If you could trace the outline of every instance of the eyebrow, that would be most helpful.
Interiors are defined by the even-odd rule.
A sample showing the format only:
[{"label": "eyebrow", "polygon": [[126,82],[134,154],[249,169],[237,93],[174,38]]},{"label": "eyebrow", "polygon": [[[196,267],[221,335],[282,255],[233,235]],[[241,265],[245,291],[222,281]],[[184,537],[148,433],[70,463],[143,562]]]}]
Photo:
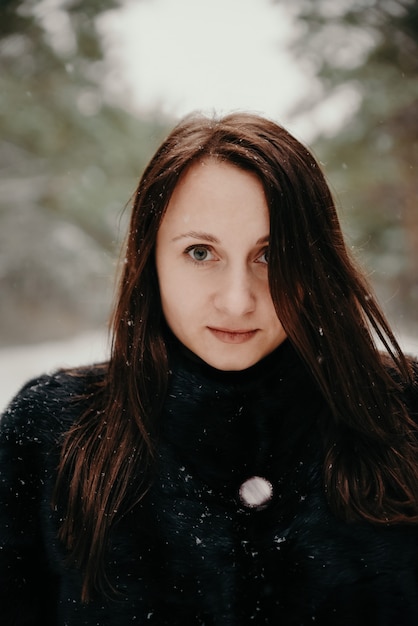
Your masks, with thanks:
[{"label": "eyebrow", "polygon": [[[202,231],[189,231],[179,235],[173,238],[171,242],[174,242],[184,238],[191,238],[199,240],[203,240],[218,244],[220,243],[217,237],[209,233]],[[263,244],[268,243],[270,238],[268,235],[262,237],[257,240],[255,245],[259,245]]]},{"label": "eyebrow", "polygon": [[172,241],[177,241],[184,238],[203,239],[210,242],[215,243],[219,243],[219,240],[215,236],[205,232],[201,231],[189,231],[179,235],[173,238]]}]

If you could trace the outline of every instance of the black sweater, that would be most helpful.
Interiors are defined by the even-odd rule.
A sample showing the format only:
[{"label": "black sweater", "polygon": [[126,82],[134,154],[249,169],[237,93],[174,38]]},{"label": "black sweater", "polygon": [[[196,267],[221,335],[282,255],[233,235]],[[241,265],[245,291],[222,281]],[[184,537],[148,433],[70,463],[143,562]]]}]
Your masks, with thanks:
[{"label": "black sweater", "polygon": [[[81,377],[62,372],[33,381],[20,392],[2,417],[0,437],[0,622],[2,626],[124,626],[129,624],[230,626],[255,625],[417,626],[418,622],[418,583],[417,576],[418,530],[415,526],[390,527],[340,521],[331,513],[325,499],[322,481],[323,452],[317,423],[327,409],[319,390],[287,341],[277,351],[247,371],[236,373],[221,373],[177,350],[170,356],[172,373],[158,435],[158,454],[152,486],[144,499],[112,528],[106,561],[107,575],[119,594],[115,597],[96,597],[86,606],[80,602],[81,576],[78,570],[65,564],[65,553],[57,538],[60,514],[50,506],[59,455],[60,438],[85,407],[74,399],[85,393],[93,372]],[[260,506],[249,506],[239,487],[251,476],[263,476],[267,501]],[[407,398],[413,414],[418,410],[417,392],[411,390]]]}]

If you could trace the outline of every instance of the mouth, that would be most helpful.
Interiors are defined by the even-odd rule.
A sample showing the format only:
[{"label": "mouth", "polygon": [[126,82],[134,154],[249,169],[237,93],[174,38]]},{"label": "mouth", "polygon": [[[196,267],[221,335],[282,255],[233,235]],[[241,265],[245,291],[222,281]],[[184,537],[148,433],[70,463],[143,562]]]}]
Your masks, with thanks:
[{"label": "mouth", "polygon": [[254,329],[250,330],[246,329],[232,329],[220,328],[208,327],[209,330],[216,338],[225,343],[237,344],[244,343],[252,339],[257,333],[259,329]]}]

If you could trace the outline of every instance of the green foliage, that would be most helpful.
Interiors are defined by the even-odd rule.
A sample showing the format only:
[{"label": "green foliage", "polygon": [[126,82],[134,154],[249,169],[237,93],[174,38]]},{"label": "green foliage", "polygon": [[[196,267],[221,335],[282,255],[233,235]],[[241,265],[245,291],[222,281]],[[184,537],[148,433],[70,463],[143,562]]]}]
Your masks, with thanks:
[{"label": "green foliage", "polygon": [[107,102],[101,83],[104,70],[100,40],[95,28],[96,16],[116,5],[112,0],[57,2],[56,15],[46,11],[44,2],[3,1],[0,10],[0,274],[2,297],[0,316],[0,342],[5,343],[50,338],[102,322],[107,317],[114,262],[120,240],[118,229],[121,214],[133,191],[140,173],[167,128],[167,122],[160,119],[138,119]]},{"label": "green foliage", "polygon": [[[416,330],[418,297],[418,178],[416,170],[418,161],[418,3],[414,0],[354,0],[314,0],[292,0],[290,8],[297,16],[301,29],[293,47],[301,58],[310,60],[322,82],[325,96],[343,85],[348,85],[361,96],[359,109],[335,137],[323,136],[317,140],[315,148],[337,193],[346,230],[353,243],[360,251],[360,256],[374,271],[371,277],[390,317]],[[315,104],[311,101],[300,108],[307,111]],[[402,321],[399,309],[404,312]]]}]

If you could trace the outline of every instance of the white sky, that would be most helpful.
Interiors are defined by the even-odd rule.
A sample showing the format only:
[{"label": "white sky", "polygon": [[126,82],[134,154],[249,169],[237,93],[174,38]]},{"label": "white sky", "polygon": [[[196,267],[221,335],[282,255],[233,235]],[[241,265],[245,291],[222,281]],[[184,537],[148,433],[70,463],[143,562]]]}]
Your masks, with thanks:
[{"label": "white sky", "polygon": [[107,78],[107,84],[115,99],[120,103],[121,97],[127,109],[147,111],[157,109],[174,116],[179,117],[197,109],[222,113],[232,110],[252,110],[273,118],[286,125],[303,140],[310,140],[320,128],[333,132],[358,103],[354,93],[343,90],[317,111],[296,121],[291,118],[292,108],[298,100],[319,86],[308,73],[309,60],[305,59],[305,71],[289,52],[289,44],[295,32],[295,26],[285,6],[266,0],[127,0],[125,6],[102,16],[99,25],[105,40],[105,49],[113,70]]}]

